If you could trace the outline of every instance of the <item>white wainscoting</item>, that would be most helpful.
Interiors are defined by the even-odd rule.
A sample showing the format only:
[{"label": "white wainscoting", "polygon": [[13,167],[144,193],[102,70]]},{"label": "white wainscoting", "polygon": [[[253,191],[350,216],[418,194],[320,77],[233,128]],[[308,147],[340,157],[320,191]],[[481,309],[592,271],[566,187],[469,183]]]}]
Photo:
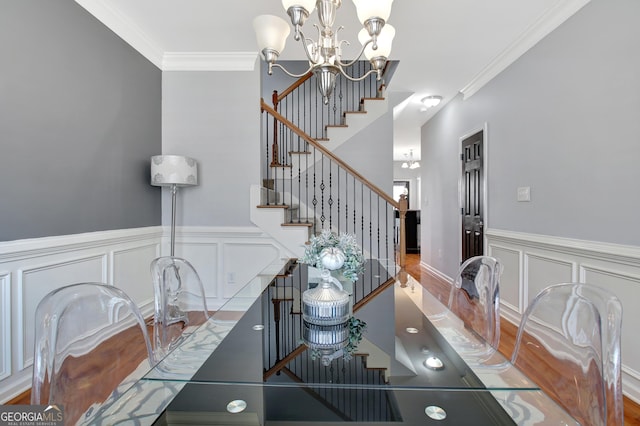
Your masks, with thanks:
[{"label": "white wainscoting", "polygon": [[[0,243],[0,405],[31,387],[31,366],[33,361],[34,319],[35,309],[42,297],[52,290],[68,284],[80,282],[102,282],[122,288],[140,307],[146,318],[153,314],[153,294],[149,265],[156,256],[169,254],[169,228],[148,227],[5,242]],[[217,310],[255,275],[277,259],[288,257],[289,253],[273,239],[255,227],[192,227],[176,229],[176,256],[185,257],[195,265],[205,286],[209,310]],[[234,309],[246,308],[234,304]]]},{"label": "white wainscoting", "polygon": [[549,285],[564,282],[582,282],[597,285],[610,290],[621,300],[623,307],[622,334],[622,369],[624,393],[635,401],[640,403],[640,339],[637,339],[637,326],[640,322],[640,310],[635,305],[640,302],[640,247],[579,240],[493,229],[488,229],[486,233],[488,254],[499,259],[504,266],[500,287],[502,315],[517,325],[530,301],[544,288]]}]

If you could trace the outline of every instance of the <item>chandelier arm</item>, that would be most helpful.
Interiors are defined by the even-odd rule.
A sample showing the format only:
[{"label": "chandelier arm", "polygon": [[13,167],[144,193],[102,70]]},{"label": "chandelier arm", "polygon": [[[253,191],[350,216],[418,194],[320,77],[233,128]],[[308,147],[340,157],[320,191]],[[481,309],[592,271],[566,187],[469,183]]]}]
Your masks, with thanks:
[{"label": "chandelier arm", "polygon": [[[299,39],[300,42],[307,57],[307,58],[312,65],[310,67],[305,73],[299,76],[295,77],[298,78],[310,71],[313,67],[313,65],[317,64],[317,61],[313,59],[309,52],[309,50],[305,42],[309,42],[314,45],[316,45],[316,43],[311,39],[306,37],[303,32],[301,28],[299,32],[301,37]],[[316,24],[313,26],[317,28],[319,33],[320,33],[320,31],[319,26],[318,28]]]},{"label": "chandelier arm", "polygon": [[350,61],[352,62],[344,63],[338,60],[338,64],[342,67],[348,67],[356,63],[364,53],[366,47],[370,44],[374,42],[374,38],[371,38],[363,45],[360,51],[354,60]]},{"label": "chandelier arm", "polygon": [[349,76],[342,67],[343,66],[338,66],[338,68],[343,76],[349,80],[355,82],[364,80],[366,78],[373,73],[378,73],[377,80],[380,80],[381,78],[379,70],[375,69],[372,69],[360,77],[356,78]]},{"label": "chandelier arm", "polygon": [[310,66],[307,70],[300,74],[294,74],[290,72],[284,67],[278,63],[274,63],[270,66],[279,68],[285,73],[291,77],[295,78],[299,78],[304,76],[309,72],[312,70],[313,66]]}]

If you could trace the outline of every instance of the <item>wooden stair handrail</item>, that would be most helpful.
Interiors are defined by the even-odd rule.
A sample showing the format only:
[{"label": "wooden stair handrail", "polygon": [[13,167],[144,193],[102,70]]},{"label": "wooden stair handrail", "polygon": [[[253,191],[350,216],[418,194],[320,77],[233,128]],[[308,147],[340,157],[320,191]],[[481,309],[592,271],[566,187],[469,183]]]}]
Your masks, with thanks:
[{"label": "wooden stair handrail", "polygon": [[332,160],[339,164],[342,168],[346,170],[371,190],[390,204],[397,209],[400,210],[400,203],[396,201],[390,196],[383,191],[338,157],[333,154],[333,153],[310,137],[303,131],[290,121],[264,102],[264,99],[261,98],[261,110],[266,111],[300,137],[306,141]]},{"label": "wooden stair handrail", "polygon": [[[301,77],[295,82],[281,93],[273,97],[274,106],[278,106],[279,102],[312,77],[313,74],[310,70],[308,73]],[[275,90],[274,93],[278,93]]]}]

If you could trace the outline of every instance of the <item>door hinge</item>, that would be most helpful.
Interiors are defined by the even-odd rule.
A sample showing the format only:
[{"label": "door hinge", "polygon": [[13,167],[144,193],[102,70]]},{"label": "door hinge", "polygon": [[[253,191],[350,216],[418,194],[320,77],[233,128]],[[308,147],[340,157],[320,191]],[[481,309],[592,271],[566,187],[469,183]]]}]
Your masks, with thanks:
[{"label": "door hinge", "polygon": [[461,207],[460,210],[460,214],[463,215],[464,215],[464,208]]},{"label": "door hinge", "polygon": [[460,160],[463,161],[464,161],[464,154],[461,153],[460,156]]}]

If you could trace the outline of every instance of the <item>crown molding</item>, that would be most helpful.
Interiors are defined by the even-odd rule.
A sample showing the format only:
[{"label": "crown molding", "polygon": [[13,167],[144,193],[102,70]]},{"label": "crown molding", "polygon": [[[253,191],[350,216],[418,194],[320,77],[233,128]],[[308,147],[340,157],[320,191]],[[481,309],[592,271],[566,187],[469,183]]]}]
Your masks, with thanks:
[{"label": "crown molding", "polygon": [[118,10],[103,0],[74,0],[81,6],[156,66],[164,71],[254,71],[258,52],[164,52],[162,48],[134,22]]},{"label": "crown molding", "polygon": [[258,52],[164,52],[161,69],[164,71],[254,71],[258,56]]},{"label": "crown molding", "polygon": [[107,27],[121,38],[156,66],[161,69],[162,61],[162,49],[139,27],[118,10],[109,5],[102,0],[74,0]]},{"label": "crown molding", "polygon": [[474,94],[536,44],[589,2],[591,0],[566,0],[558,3],[554,6],[550,8],[542,15],[518,38],[495,58],[464,87],[460,91],[463,95],[463,99],[467,99]]}]

